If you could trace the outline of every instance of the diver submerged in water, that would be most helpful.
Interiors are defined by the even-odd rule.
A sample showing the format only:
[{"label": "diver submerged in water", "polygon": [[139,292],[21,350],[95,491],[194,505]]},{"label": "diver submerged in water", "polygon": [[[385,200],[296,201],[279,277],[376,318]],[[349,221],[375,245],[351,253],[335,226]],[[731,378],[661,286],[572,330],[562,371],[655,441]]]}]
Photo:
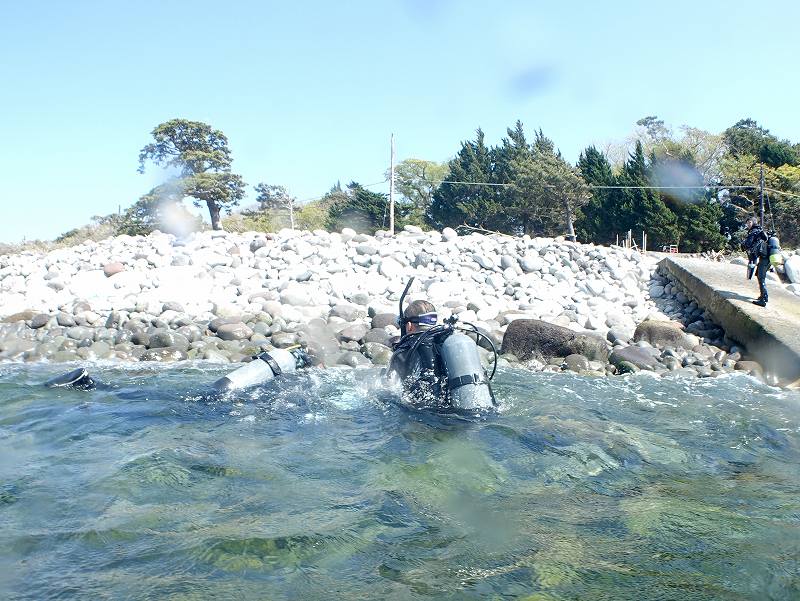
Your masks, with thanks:
[{"label": "diver submerged in water", "polygon": [[[312,365],[312,358],[302,349],[298,347],[289,349],[276,349],[256,355],[250,362],[214,382],[211,387],[216,391],[221,392],[240,389],[264,384],[282,375],[293,373],[299,369]],[[45,382],[45,386],[51,388],[67,388],[83,390],[92,390],[96,388],[108,388],[108,385],[94,380],[85,368],[79,368]]]},{"label": "diver submerged in water", "polygon": [[462,332],[472,333],[477,337],[483,336],[494,349],[492,342],[474,326],[465,323],[466,328],[456,326],[456,318],[450,318],[442,325],[437,325],[438,319],[434,305],[426,301],[416,300],[403,310],[403,301],[413,281],[412,277],[401,297],[399,321],[402,337],[393,345],[393,353],[387,371],[387,375],[397,374],[404,388],[404,397],[412,406],[430,408],[438,410],[465,410],[470,411],[491,409],[497,405],[489,383],[494,372],[488,378],[481,363],[476,343]]}]

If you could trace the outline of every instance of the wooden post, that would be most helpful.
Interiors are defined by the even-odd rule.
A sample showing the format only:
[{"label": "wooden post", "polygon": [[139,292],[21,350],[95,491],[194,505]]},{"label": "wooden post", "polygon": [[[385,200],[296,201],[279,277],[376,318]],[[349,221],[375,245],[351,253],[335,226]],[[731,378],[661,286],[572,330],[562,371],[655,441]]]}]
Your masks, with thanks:
[{"label": "wooden post", "polygon": [[389,232],[390,236],[394,236],[395,232],[394,215],[395,211],[394,202],[394,161],[395,157],[394,144],[394,136],[392,132],[390,140],[390,184],[389,201],[390,205],[389,228]]}]

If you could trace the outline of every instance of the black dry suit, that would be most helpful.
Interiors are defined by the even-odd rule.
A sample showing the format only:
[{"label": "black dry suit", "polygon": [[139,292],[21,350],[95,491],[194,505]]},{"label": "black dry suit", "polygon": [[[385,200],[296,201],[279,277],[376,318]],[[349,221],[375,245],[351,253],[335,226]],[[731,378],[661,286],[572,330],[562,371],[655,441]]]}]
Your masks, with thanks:
[{"label": "black dry suit", "polygon": [[[749,263],[756,266],[755,271],[759,285],[760,293],[759,300],[768,301],[768,294],[766,286],[766,276],[770,266],[769,257],[769,251],[767,243],[768,237],[760,225],[754,225],[750,230],[746,238],[742,243],[742,248],[747,252]],[[748,272],[749,277],[752,272]]]},{"label": "black dry suit", "polygon": [[446,330],[437,333],[424,331],[403,336],[393,347],[393,353],[388,368],[388,373],[397,373],[407,394],[414,400],[414,404],[428,407],[445,408],[449,405],[445,368],[438,350],[442,341],[450,332]]}]

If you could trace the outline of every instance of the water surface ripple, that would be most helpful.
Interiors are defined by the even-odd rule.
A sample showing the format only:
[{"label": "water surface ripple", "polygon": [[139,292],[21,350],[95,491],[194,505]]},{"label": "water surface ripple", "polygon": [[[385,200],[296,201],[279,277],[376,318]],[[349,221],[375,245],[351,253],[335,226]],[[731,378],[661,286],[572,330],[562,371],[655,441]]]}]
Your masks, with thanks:
[{"label": "water surface ripple", "polygon": [[224,398],[207,395],[204,387],[225,372],[224,368],[190,364],[172,367],[98,366],[95,375],[116,385],[112,391],[48,391],[39,385],[62,367],[5,365],[0,372],[0,597],[14,599],[288,599],[525,599],[541,601],[575,599],[741,600],[800,599],[800,394],[768,388],[743,375],[704,380],[656,379],[645,375],[610,379],[504,371],[497,376],[496,393],[502,404],[499,414],[476,419],[448,418],[408,411],[396,404],[396,393],[378,387],[374,370],[312,371],[272,387]]}]

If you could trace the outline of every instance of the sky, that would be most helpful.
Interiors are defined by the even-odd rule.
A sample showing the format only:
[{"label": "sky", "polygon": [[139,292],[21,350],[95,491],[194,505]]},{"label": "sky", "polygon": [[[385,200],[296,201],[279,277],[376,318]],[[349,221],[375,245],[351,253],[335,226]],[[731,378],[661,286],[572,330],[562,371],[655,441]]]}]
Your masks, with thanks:
[{"label": "sky", "polygon": [[[47,239],[88,222],[92,216],[123,211],[166,176],[155,167],[137,174],[138,154],[155,126],[174,117],[204,121],[228,135],[235,172],[243,175],[250,192],[243,204],[255,202],[252,186],[260,182],[283,185],[300,201],[321,196],[336,182],[381,183],[389,164],[389,137],[394,132],[397,161],[412,157],[446,162],[480,126],[489,144],[497,144],[518,118],[530,133],[540,128],[572,162],[586,146],[627,138],[639,118],[655,114],[677,129],[682,123],[719,133],[740,119],[751,116],[780,137],[800,141],[800,78],[798,72],[800,1],[651,1],[435,0],[272,1],[240,0],[35,1],[0,0],[0,242]],[[379,184],[373,191],[388,191],[388,184]]]}]

